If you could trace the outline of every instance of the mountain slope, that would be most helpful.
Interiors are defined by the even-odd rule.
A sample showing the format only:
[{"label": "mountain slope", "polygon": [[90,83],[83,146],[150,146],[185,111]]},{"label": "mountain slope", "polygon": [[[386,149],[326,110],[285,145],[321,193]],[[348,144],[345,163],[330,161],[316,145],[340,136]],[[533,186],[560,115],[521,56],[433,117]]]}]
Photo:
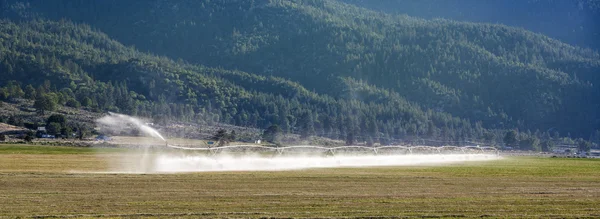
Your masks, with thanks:
[{"label": "mountain slope", "polygon": [[568,1],[558,0],[514,0],[492,1],[468,0],[379,0],[375,1],[367,0],[340,0],[340,1],[378,11],[396,14],[406,14],[411,16],[429,19],[442,18],[460,21],[490,23],[495,23],[524,28],[531,31],[544,34],[571,44],[592,48],[600,50],[600,43],[597,39],[600,35],[600,26],[598,22],[600,18],[600,1],[594,0],[572,0]]},{"label": "mountain slope", "polygon": [[[40,20],[16,23],[8,20],[0,20],[0,71],[3,77],[0,99],[7,101],[16,98],[49,95],[59,104],[80,103],[84,109],[99,111],[108,110],[155,118],[159,123],[173,119],[196,122],[224,122],[238,125],[264,128],[273,124],[281,126],[284,131],[310,136],[317,135],[340,139],[365,140],[369,138],[383,142],[421,137],[451,141],[483,138],[483,133],[499,135],[498,131],[486,130],[479,125],[444,113],[422,110],[418,104],[411,103],[395,92],[378,88],[353,79],[343,78],[335,86],[349,95],[337,98],[312,92],[297,83],[271,76],[267,77],[241,72],[175,62],[167,58],[141,53],[110,39],[107,35],[93,30],[87,25],[80,25],[69,22],[56,22]],[[32,85],[31,91],[24,87]]]},{"label": "mountain slope", "polygon": [[469,23],[446,20],[426,20],[378,13],[333,1],[264,0],[260,1],[166,1],[162,0],[100,1],[70,1],[59,4],[36,0],[28,0],[29,7],[16,7],[19,15],[48,17],[54,19],[62,18],[86,23],[107,33],[119,41],[142,50],[208,66],[221,67],[269,76],[273,75],[294,81],[309,90],[335,98],[349,96],[343,89],[331,89],[331,85],[343,85],[345,77],[381,88],[389,89],[410,101],[439,112],[446,112],[474,121],[483,121],[484,127],[557,130],[564,134],[587,137],[592,130],[600,128],[600,91],[599,86],[600,56],[591,50],[574,47],[553,39],[521,29],[498,25]]}]

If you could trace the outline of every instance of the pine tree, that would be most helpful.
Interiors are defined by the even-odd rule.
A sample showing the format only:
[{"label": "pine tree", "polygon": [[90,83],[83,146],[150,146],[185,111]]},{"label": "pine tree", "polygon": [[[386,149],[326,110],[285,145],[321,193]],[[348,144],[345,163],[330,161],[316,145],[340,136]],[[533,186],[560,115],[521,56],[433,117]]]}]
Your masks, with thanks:
[{"label": "pine tree", "polygon": [[39,113],[43,115],[46,111],[52,111],[56,109],[56,104],[57,106],[56,100],[51,96],[47,94],[42,95],[38,96],[37,97],[34,103],[34,107],[38,112]]},{"label": "pine tree", "polygon": [[515,130],[511,130],[507,132],[506,132],[505,136],[503,139],[504,142],[506,146],[510,147],[514,147],[518,145],[517,133]]},{"label": "pine tree", "polygon": [[60,123],[54,122],[50,122],[52,123],[47,124],[46,129],[48,134],[55,135],[56,135],[60,134],[62,127]]},{"label": "pine tree", "polygon": [[218,146],[222,146],[227,144],[229,142],[228,140],[227,131],[224,129],[219,129],[211,139],[217,141],[218,145]]},{"label": "pine tree", "polygon": [[30,84],[31,85],[27,85],[25,89],[25,98],[32,99],[30,100],[35,100],[36,98],[36,91],[34,87]]},{"label": "pine tree", "polygon": [[279,143],[279,139],[281,134],[281,129],[276,125],[271,125],[264,131],[262,135],[262,139],[268,142],[274,143],[277,144]]},{"label": "pine tree", "polygon": [[311,113],[307,112],[305,112],[301,117],[299,123],[300,121],[300,138],[302,139],[306,139],[311,136],[315,134],[313,117]]},{"label": "pine tree", "polygon": [[591,143],[588,141],[582,140],[584,139],[579,138],[577,141],[577,147],[579,152],[590,152],[591,148]]},{"label": "pine tree", "polygon": [[348,131],[346,136],[346,140],[345,142],[347,146],[351,146],[354,145],[355,138],[354,133],[354,131]]}]

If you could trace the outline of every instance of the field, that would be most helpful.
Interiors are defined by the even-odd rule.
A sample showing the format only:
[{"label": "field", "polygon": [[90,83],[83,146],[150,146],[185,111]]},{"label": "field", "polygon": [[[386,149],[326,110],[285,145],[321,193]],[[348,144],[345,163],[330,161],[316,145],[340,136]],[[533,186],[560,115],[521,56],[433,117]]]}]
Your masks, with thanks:
[{"label": "field", "polygon": [[92,172],[106,170],[112,160],[123,156],[123,149],[102,149],[43,146],[18,146],[0,145],[0,217],[38,216],[55,217],[71,216],[90,217],[104,216],[113,217],[196,217],[214,218],[305,217],[482,217],[600,217],[600,159],[522,158],[507,158],[503,160],[438,166],[367,168],[313,169],[297,171],[263,172],[220,172],[177,174],[101,174]]}]

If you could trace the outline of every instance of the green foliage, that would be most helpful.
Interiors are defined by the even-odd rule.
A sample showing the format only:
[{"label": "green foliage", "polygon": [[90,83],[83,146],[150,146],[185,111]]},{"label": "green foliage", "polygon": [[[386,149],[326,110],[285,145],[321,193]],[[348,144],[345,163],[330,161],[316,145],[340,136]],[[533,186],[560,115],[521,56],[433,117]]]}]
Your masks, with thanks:
[{"label": "green foliage", "polygon": [[261,138],[267,142],[275,143],[275,144],[279,143],[279,140],[281,136],[281,130],[277,125],[274,125],[270,126],[264,131]]},{"label": "green foliage", "polygon": [[73,131],[71,127],[69,126],[63,126],[60,131],[60,134],[64,136],[66,138],[71,138],[73,133]]},{"label": "green foliage", "polygon": [[21,118],[14,116],[10,116],[7,121],[8,124],[16,126],[24,126],[24,123]]},{"label": "green foliage", "polygon": [[82,102],[82,106],[87,107],[91,107],[93,103],[92,104],[92,100],[88,97],[83,97],[81,104]]},{"label": "green foliage", "polygon": [[0,100],[8,100],[8,99],[10,96],[6,88],[0,88]]},{"label": "green foliage", "polygon": [[31,99],[34,100],[36,99],[36,91],[31,84],[30,84],[26,86],[25,91],[25,98]]},{"label": "green foliage", "polygon": [[[333,1],[300,1],[290,0],[263,2],[259,8],[250,1],[181,1],[177,11],[162,9],[143,10],[157,1],[132,0],[135,4],[108,0],[100,2],[88,2],[69,7],[60,4],[37,2],[31,8],[42,5],[43,14],[49,17],[64,17],[78,22],[44,20],[0,21],[0,64],[0,70],[10,73],[0,89],[0,100],[22,95],[18,87],[28,85],[35,87],[36,107],[39,112],[52,111],[59,105],[78,107],[96,112],[111,111],[153,118],[162,123],[174,120],[212,124],[218,122],[261,128],[276,125],[286,133],[300,134],[304,139],[314,135],[346,140],[349,145],[358,142],[393,142],[424,137],[450,142],[473,140],[484,140],[493,144],[503,136],[505,129],[528,128],[544,130],[556,126],[564,133],[569,132],[588,136],[597,115],[592,99],[600,97],[597,87],[598,53],[573,47],[541,35],[500,25],[478,24],[439,20],[429,21],[407,17],[390,16],[356,8]],[[182,59],[177,61],[144,53],[123,45],[94,29],[101,29],[120,41],[146,51]],[[139,22],[149,17],[160,18],[161,22]],[[220,66],[243,71],[232,71],[205,66]],[[120,8],[119,12],[106,9],[106,4]],[[25,90],[25,97],[34,92],[27,86]],[[519,140],[512,140],[510,145],[517,146]],[[157,28],[167,34],[154,34]],[[170,8],[176,3],[162,2]],[[128,16],[111,16],[121,12]],[[94,13],[81,13],[93,8]],[[290,48],[284,52],[276,48]],[[581,109],[576,114],[571,108]]]},{"label": "green foliage", "polygon": [[514,130],[510,130],[508,131],[507,131],[503,139],[503,141],[505,145],[510,147],[514,147],[518,145],[519,141],[517,137],[518,137],[518,133]]},{"label": "green foliage", "polygon": [[596,144],[596,145],[600,145],[600,130],[597,130],[591,134],[590,137],[589,141]]},{"label": "green foliage", "polygon": [[66,126],[67,120],[65,116],[61,114],[53,114],[47,118],[46,123],[47,125],[51,123],[57,123],[61,126]]},{"label": "green foliage", "polygon": [[29,135],[26,135],[24,138],[25,141],[28,142],[32,142],[33,138],[34,140],[33,136]]},{"label": "green foliage", "polygon": [[588,141],[586,141],[580,138],[580,139],[577,140],[577,147],[578,151],[583,152],[590,152],[592,144]]},{"label": "green foliage", "polygon": [[[362,9],[331,0],[314,1],[290,0],[257,2],[253,1],[190,1],[167,2],[155,0],[136,0],[126,1],[108,0],[65,6],[50,2],[38,1],[30,5],[47,17],[58,19],[65,17],[103,30],[120,41],[146,51],[183,59],[175,65],[184,65],[188,62],[241,70],[268,76],[277,76],[299,82],[303,88],[335,98],[352,98],[367,102],[377,101],[377,96],[367,96],[341,86],[345,77],[378,86],[377,90],[387,89],[423,107],[445,112],[474,122],[480,120],[485,128],[511,128],[547,130],[552,127],[561,127],[561,132],[568,132],[587,137],[590,130],[597,128],[597,106],[591,101],[600,98],[597,86],[600,79],[595,73],[600,69],[599,53],[587,49],[574,47],[539,34],[502,25],[459,22],[439,19],[425,20],[403,16],[393,16]],[[85,79],[82,69],[99,69],[88,65],[98,61],[109,63],[104,69],[123,65],[123,61],[135,56],[152,68],[142,71],[146,73],[166,67],[138,56],[102,34],[81,34],[73,39],[79,39],[88,47],[68,61],[49,54],[42,54],[41,60],[63,68],[43,70],[54,73],[68,73],[69,77]],[[206,105],[210,95],[186,86],[187,77],[169,78],[168,86],[175,85],[168,96],[187,97],[185,103]],[[250,91],[280,94],[286,98],[294,97],[295,92],[275,92],[274,86],[258,87],[268,80],[248,80],[218,71],[211,71],[212,75],[223,77]],[[60,27],[61,33],[77,34],[70,22],[62,22]],[[13,72],[19,71],[20,63],[32,62],[27,58],[16,63],[7,61]],[[153,79],[155,87],[164,87],[156,76],[146,75],[148,85]],[[128,68],[110,71],[105,76],[114,76],[121,70],[139,69],[133,65]],[[106,50],[107,56],[88,50],[89,46]],[[143,92],[144,96],[156,99],[159,92]],[[82,25],[75,28],[89,32],[90,26]],[[147,21],[148,17],[157,18],[160,22]],[[53,49],[58,54],[65,54],[63,49]],[[77,48],[79,42],[67,42]],[[421,131],[411,128],[411,135]],[[167,34],[156,34],[157,28]],[[165,6],[158,9],[152,7],[158,4]],[[108,106],[98,102],[100,109]],[[442,125],[435,123],[437,129],[443,129]],[[36,30],[49,25],[38,25]],[[63,43],[54,38],[52,43]],[[424,124],[414,125],[421,129]],[[288,48],[284,52],[277,48]],[[137,92],[143,89],[133,88]]]},{"label": "green foliage", "polygon": [[527,137],[522,137],[520,141],[519,142],[519,147],[521,150],[525,150],[542,151],[542,149],[540,145],[540,141],[537,137],[533,136],[525,136]]},{"label": "green foliage", "polygon": [[89,134],[90,136],[90,128],[84,125],[79,124],[77,127],[77,139],[82,140],[88,136]]},{"label": "green foliage", "polygon": [[556,146],[556,144],[551,140],[543,140],[541,144],[541,148],[543,152],[551,152]]},{"label": "green foliage", "polygon": [[370,136],[367,137],[366,145],[368,146],[372,146],[374,145],[374,141],[372,137]]},{"label": "green foliage", "polygon": [[304,112],[301,116],[298,122],[300,127],[300,135],[301,139],[306,139],[311,136],[315,134],[314,125],[314,120],[312,114],[308,112]]},{"label": "green foliage", "polygon": [[[308,91],[302,85],[280,78],[259,76],[237,71],[230,71],[176,63],[163,57],[155,57],[138,52],[109,40],[105,36],[90,30],[85,26],[78,26],[71,23],[57,23],[45,21],[22,23],[23,28],[17,29],[14,24],[7,22],[1,27],[11,29],[16,37],[20,31],[51,42],[40,46],[49,51],[61,51],[64,55],[60,59],[51,55],[34,60],[36,70],[21,73],[29,78],[38,78],[41,72],[52,70],[53,74],[36,84],[36,107],[40,112],[55,109],[57,104],[77,107],[76,101],[81,102],[84,108],[94,111],[108,110],[147,117],[153,117],[160,121],[176,120],[189,121],[224,122],[242,126],[265,127],[275,124],[283,127],[285,132],[301,133],[305,138],[312,135],[323,135],[334,138],[346,139],[346,117],[351,118],[352,128],[355,134],[364,131],[374,139],[379,139],[379,133],[388,133],[392,141],[400,138],[406,127],[411,127],[411,135],[425,134],[426,128],[418,124],[431,120],[435,124],[443,124],[454,127],[452,133],[473,128],[467,121],[439,112],[425,112],[416,104],[410,103],[397,93],[348,78],[340,80],[338,85],[363,96],[364,102],[349,97],[337,98]],[[51,26],[72,33],[75,29],[86,35],[73,35],[80,41],[71,41],[59,36],[45,34],[39,25]],[[26,49],[18,46],[11,54],[19,61],[20,54],[31,53]],[[64,66],[56,69],[50,63]],[[368,124],[362,129],[355,124]],[[59,69],[70,69],[74,72],[64,72]],[[33,53],[39,57],[46,53]],[[365,136],[357,136],[364,140]],[[474,135],[468,137],[479,138]]]},{"label": "green foliage", "polygon": [[346,145],[350,146],[353,145],[354,145],[355,139],[354,133],[353,131],[349,131],[346,136],[345,140]]},{"label": "green foliage", "polygon": [[21,85],[18,81],[12,80],[8,82],[8,83],[6,86],[6,90],[9,97],[14,98],[20,98],[24,96],[25,94],[26,93],[22,90]]},{"label": "green foliage", "polygon": [[225,129],[219,129],[211,139],[216,141],[218,142],[218,146],[221,146],[226,145],[231,141],[230,137]]},{"label": "green foliage", "polygon": [[6,139],[6,135],[2,134],[0,134],[0,141],[6,141],[7,137]]},{"label": "green foliage", "polygon": [[226,130],[224,129],[219,129],[211,139],[213,140],[217,140],[218,141],[225,138],[226,136]]},{"label": "green foliage", "polygon": [[39,113],[43,114],[47,111],[52,111],[56,109],[57,105],[56,100],[52,95],[48,94],[42,94],[37,97],[34,103],[34,106]]},{"label": "green foliage", "polygon": [[71,98],[67,100],[65,105],[70,107],[77,108],[78,108],[82,105],[75,99]]},{"label": "green foliage", "polygon": [[59,135],[61,132],[62,127],[60,123],[54,122],[50,122],[52,123],[47,124],[46,129],[48,134],[55,135]]},{"label": "green foliage", "polygon": [[499,137],[493,132],[487,131],[486,130],[483,134],[483,138],[484,142],[489,143],[491,145],[496,145]]}]

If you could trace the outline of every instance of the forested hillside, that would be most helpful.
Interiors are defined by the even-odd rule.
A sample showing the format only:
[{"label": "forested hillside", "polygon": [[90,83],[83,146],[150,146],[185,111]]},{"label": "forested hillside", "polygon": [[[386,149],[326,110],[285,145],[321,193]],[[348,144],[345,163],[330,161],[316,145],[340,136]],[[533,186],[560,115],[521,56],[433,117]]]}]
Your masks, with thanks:
[{"label": "forested hillside", "polygon": [[540,34],[502,25],[459,22],[448,20],[426,20],[380,13],[329,0],[190,1],[141,0],[65,1],[54,2],[39,0],[15,1],[4,0],[2,8],[7,19],[2,22],[3,71],[10,72],[7,78],[25,86],[30,82],[35,88],[50,78],[56,93],[69,93],[60,89],[69,88],[74,95],[64,95],[66,100],[74,99],[84,106],[100,110],[112,110],[145,116],[166,115],[192,120],[199,118],[261,128],[277,123],[286,130],[307,135],[317,134],[342,139],[361,133],[372,138],[383,136],[394,138],[422,136],[453,140],[477,138],[500,139],[492,130],[518,129],[545,132],[549,130],[565,135],[588,138],[600,125],[600,54],[591,50],[572,46]]},{"label": "forested hillside", "polygon": [[[395,139],[411,139],[419,136],[452,141],[483,138],[484,134],[501,135],[484,129],[478,123],[474,126],[468,121],[443,113],[423,110],[419,106],[409,103],[396,93],[384,90],[350,79],[340,80],[339,89],[347,90],[349,95],[343,98],[336,98],[308,91],[299,84],[280,78],[259,76],[237,71],[232,71],[174,62],[167,58],[148,55],[126,47],[85,25],[78,25],[68,22],[35,21],[18,23],[5,20],[0,22],[1,71],[6,84],[0,91],[0,100],[7,101],[17,98],[31,98],[39,102],[50,102],[54,105],[64,105],[96,111],[112,111],[154,118],[159,122],[174,120],[196,122],[223,122],[244,126],[264,128],[274,124],[279,125],[284,132],[298,133],[305,137],[317,135],[346,140],[353,142],[357,140],[388,141]],[[42,110],[54,110],[40,106]]]},{"label": "forested hillside", "polygon": [[378,11],[395,14],[405,14],[411,16],[429,19],[441,18],[461,21],[487,23],[498,23],[516,27],[520,27],[537,33],[541,33],[571,44],[600,50],[600,26],[598,22],[600,18],[600,1],[596,0],[507,0],[498,1],[466,0],[378,0],[339,0],[344,2]]}]

